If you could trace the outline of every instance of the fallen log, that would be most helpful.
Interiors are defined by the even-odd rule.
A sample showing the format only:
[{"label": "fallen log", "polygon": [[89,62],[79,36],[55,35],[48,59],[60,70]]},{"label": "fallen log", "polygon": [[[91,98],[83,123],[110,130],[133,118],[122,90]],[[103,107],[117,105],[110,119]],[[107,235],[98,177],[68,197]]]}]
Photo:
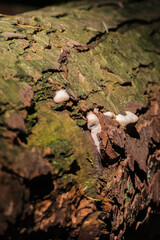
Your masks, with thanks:
[{"label": "fallen log", "polygon": [[67,3],[60,6],[53,6],[13,16],[0,16],[0,188],[1,192],[0,203],[0,233],[1,239],[109,239],[146,239],[151,240],[160,238],[160,231],[159,227],[160,219],[159,211],[160,197],[160,152],[159,148],[160,136],[160,70],[159,66],[160,56],[160,14],[158,1],[133,2],[128,0],[121,2],[111,1]]}]

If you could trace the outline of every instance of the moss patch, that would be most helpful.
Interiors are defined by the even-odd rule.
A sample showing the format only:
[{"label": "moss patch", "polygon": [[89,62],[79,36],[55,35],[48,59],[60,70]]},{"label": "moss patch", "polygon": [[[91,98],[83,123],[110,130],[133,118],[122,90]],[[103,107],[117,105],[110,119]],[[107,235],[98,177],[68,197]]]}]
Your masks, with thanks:
[{"label": "moss patch", "polygon": [[38,118],[38,122],[32,130],[32,134],[29,136],[28,141],[29,146],[34,146],[39,148],[42,150],[49,147],[52,153],[51,163],[53,170],[54,174],[65,179],[65,173],[71,174],[74,179],[80,184],[83,184],[89,178],[94,178],[94,169],[91,163],[87,161],[88,155],[94,160],[94,156],[92,152],[92,146],[87,136],[84,131],[79,128],[66,111],[60,112],[55,112],[50,109],[49,103],[45,102],[40,102],[38,105],[38,110],[37,114]]}]

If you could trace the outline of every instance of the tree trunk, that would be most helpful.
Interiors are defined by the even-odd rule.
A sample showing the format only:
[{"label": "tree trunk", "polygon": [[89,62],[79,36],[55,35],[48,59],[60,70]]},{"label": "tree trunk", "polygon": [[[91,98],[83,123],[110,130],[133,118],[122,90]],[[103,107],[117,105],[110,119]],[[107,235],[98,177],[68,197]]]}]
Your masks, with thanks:
[{"label": "tree trunk", "polygon": [[160,136],[160,89],[159,85],[160,73],[159,63],[160,59],[160,15],[158,1],[146,1],[134,2],[127,0],[121,2],[111,1],[67,3],[61,6],[54,6],[14,16],[1,16],[0,23],[0,188],[1,192],[0,203],[0,231],[1,239],[80,239],[112,239],[160,239],[160,217],[159,213],[160,195],[160,152],[159,148]]}]

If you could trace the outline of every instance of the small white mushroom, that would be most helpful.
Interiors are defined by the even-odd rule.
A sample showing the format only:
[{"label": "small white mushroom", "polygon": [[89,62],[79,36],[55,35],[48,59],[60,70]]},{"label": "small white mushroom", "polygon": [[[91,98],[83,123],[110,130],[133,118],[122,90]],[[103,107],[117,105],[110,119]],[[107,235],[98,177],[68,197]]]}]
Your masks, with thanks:
[{"label": "small white mushroom", "polygon": [[118,116],[117,114],[115,118],[119,123],[120,125],[125,126],[129,123],[128,122],[127,116],[121,115],[123,114],[118,114]]},{"label": "small white mushroom", "polygon": [[132,112],[126,111],[125,113],[127,114],[125,116],[120,114],[116,115],[115,119],[118,121],[121,126],[125,126],[131,123],[134,123],[138,121],[138,117],[134,114]]},{"label": "small white mushroom", "polygon": [[90,111],[91,112],[87,113],[88,127],[91,131],[92,127],[98,124],[99,124],[99,120],[97,116],[92,112]]},{"label": "small white mushroom", "polygon": [[87,125],[89,130],[91,130],[91,135],[95,145],[98,151],[99,153],[100,151],[100,144],[98,139],[97,134],[101,132],[101,126],[98,118],[94,113],[90,111],[87,115],[88,124]]},{"label": "small white mushroom", "polygon": [[60,103],[68,101],[70,97],[68,93],[67,94],[66,90],[62,89],[57,91],[56,91],[55,95],[53,99],[55,103]]},{"label": "small white mushroom", "polygon": [[98,152],[100,152],[100,144],[99,140],[97,136],[97,134],[101,132],[101,126],[99,123],[97,126],[92,128],[91,133],[92,138],[96,147]]},{"label": "small white mushroom", "polygon": [[96,113],[100,112],[99,111],[99,109],[98,108],[94,108],[93,112]]},{"label": "small white mushroom", "polygon": [[134,123],[138,121],[138,116],[137,116],[133,113],[129,111],[125,111],[125,114],[126,112],[128,119],[129,117],[130,123]]},{"label": "small white mushroom", "polygon": [[112,112],[108,112],[110,111],[102,113],[106,116],[113,118],[115,117],[115,114]]}]

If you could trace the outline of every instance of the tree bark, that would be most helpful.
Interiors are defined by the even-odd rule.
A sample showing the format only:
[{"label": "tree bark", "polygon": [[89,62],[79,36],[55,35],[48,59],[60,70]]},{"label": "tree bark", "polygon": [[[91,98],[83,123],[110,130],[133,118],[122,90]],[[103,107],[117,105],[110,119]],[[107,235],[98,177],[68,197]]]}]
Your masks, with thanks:
[{"label": "tree bark", "polygon": [[[98,239],[147,239],[151,240],[160,238],[160,217],[159,213],[160,195],[160,152],[159,148],[160,136],[160,70],[159,66],[160,58],[160,14],[158,1],[146,1],[134,2],[127,0],[121,2],[111,1],[67,3],[60,6],[52,6],[14,16],[1,16],[0,33],[0,188],[1,192],[0,205],[0,233],[1,239]],[[125,115],[125,111],[129,111],[138,116],[138,122],[123,126],[117,121],[115,116],[119,114]],[[54,97],[57,91],[65,88],[70,100],[56,103]],[[86,121],[90,112],[94,113],[101,130],[96,135],[92,130],[95,125]],[[108,111],[114,113],[114,117],[108,117],[104,113]]]}]

